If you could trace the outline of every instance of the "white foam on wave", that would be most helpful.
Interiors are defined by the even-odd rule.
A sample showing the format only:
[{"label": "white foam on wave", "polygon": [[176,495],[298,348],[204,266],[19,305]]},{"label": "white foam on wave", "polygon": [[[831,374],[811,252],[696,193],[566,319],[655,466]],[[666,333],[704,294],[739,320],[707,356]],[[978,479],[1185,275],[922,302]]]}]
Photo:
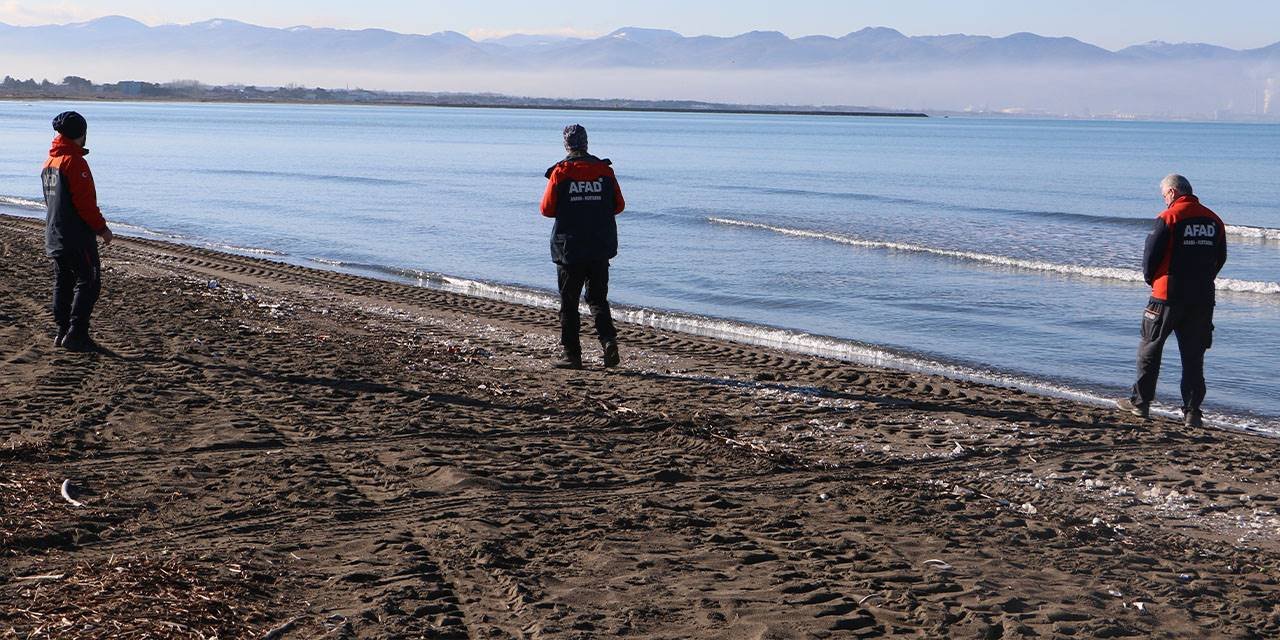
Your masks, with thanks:
[{"label": "white foam on wave", "polygon": [[257,247],[244,247],[227,244],[209,243],[210,248],[225,251],[255,255],[278,256],[284,256],[288,254],[277,250]]},{"label": "white foam on wave", "polygon": [[1280,229],[1263,227],[1258,227],[1238,225],[1227,225],[1226,230],[1229,235],[1233,235],[1239,237],[1264,240],[1270,242],[1280,242]]},{"label": "white foam on wave", "polygon": [[[836,233],[782,227],[760,223],[710,216],[707,220],[716,224],[763,230],[788,236],[821,240],[864,248],[917,253],[987,264],[1006,268],[1055,273],[1071,276],[1145,284],[1143,274],[1136,270],[1111,267],[1097,267],[1047,262],[966,251],[945,249],[899,242],[868,240]],[[1218,279],[1217,290],[1272,295],[1280,295],[1280,282],[1252,281],[1232,279]]]},{"label": "white foam on wave", "polygon": [[44,202],[21,197],[14,196],[0,195],[0,205],[5,205],[25,209],[32,209],[43,210],[46,206]]}]

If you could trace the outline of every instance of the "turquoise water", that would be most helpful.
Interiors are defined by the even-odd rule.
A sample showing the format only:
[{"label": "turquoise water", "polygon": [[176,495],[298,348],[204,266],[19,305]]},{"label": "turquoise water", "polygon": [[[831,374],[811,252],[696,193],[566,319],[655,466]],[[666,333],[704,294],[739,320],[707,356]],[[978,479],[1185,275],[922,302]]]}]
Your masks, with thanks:
[{"label": "turquoise water", "polygon": [[[1189,176],[1203,201],[1230,224],[1230,260],[1220,285],[1215,345],[1208,357],[1208,410],[1223,419],[1275,429],[1280,425],[1280,268],[1280,127],[1272,125],[957,119],[900,120],[813,117],[486,110],[391,107],[0,103],[0,208],[33,216],[41,194],[37,171],[51,136],[48,120],[63,108],[76,108],[90,119],[90,157],[108,219],[194,243],[270,250],[278,259],[397,276],[422,271],[499,284],[548,289],[555,284],[547,247],[549,221],[536,214],[546,167],[561,158],[559,129],[579,121],[591,131],[592,152],[612,158],[629,205],[620,220],[622,250],[613,267],[613,298],[620,303],[829,336],[1004,380],[1104,397],[1124,394],[1131,380],[1146,288],[1138,271],[1144,236],[1161,208],[1158,180],[1173,170]],[[1177,407],[1177,350],[1170,344],[1159,398]]]}]

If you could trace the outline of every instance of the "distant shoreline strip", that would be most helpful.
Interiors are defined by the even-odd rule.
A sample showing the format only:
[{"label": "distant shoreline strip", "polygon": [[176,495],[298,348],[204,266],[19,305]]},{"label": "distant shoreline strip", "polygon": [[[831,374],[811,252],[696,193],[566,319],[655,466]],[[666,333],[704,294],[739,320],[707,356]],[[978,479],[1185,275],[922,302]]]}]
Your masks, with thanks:
[{"label": "distant shoreline strip", "polygon": [[789,110],[716,108],[706,108],[643,106],[610,106],[537,104],[465,103],[403,100],[369,101],[309,99],[289,100],[240,100],[229,98],[202,99],[173,97],[159,98],[102,96],[7,96],[0,96],[0,100],[14,102],[115,102],[160,103],[291,105],[328,105],[418,107],[570,111],[661,113],[723,115],[775,115],[798,116],[926,118],[930,118],[928,114],[919,112],[818,110],[793,109]]}]

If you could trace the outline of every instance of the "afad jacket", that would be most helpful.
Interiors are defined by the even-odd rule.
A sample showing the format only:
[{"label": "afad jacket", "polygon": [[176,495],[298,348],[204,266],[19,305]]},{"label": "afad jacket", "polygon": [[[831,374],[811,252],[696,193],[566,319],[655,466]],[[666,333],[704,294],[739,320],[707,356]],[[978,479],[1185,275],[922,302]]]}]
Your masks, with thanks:
[{"label": "afad jacket", "polygon": [[42,169],[43,190],[47,209],[46,234],[46,256],[58,257],[67,252],[81,252],[87,249],[96,249],[96,236],[108,227],[98,206],[94,180],[84,157],[88,152],[73,141],[58,134],[53,140],[48,159]]},{"label": "afad jacket", "polygon": [[572,155],[548,169],[546,175],[549,181],[541,203],[541,215],[555,219],[551,240],[551,254],[553,262],[565,265],[578,264],[611,259],[617,255],[618,249],[617,229],[615,217],[625,209],[625,202],[609,160],[589,155]]},{"label": "afad jacket", "polygon": [[1152,287],[1152,298],[1172,304],[1205,304],[1215,302],[1215,279],[1227,261],[1226,227],[1217,214],[1201,204],[1196,196],[1186,195],[1178,198],[1156,219],[1154,227],[1147,238],[1144,256],[1144,278]]}]

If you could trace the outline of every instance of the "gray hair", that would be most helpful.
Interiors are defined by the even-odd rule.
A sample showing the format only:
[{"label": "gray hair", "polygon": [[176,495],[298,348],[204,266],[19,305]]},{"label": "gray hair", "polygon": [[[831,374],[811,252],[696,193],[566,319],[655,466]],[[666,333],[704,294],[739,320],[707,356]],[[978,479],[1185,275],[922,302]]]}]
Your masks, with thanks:
[{"label": "gray hair", "polygon": [[1171,174],[1162,179],[1161,186],[1162,191],[1168,188],[1172,188],[1178,196],[1193,195],[1193,189],[1188,179],[1181,175],[1177,174]]}]

